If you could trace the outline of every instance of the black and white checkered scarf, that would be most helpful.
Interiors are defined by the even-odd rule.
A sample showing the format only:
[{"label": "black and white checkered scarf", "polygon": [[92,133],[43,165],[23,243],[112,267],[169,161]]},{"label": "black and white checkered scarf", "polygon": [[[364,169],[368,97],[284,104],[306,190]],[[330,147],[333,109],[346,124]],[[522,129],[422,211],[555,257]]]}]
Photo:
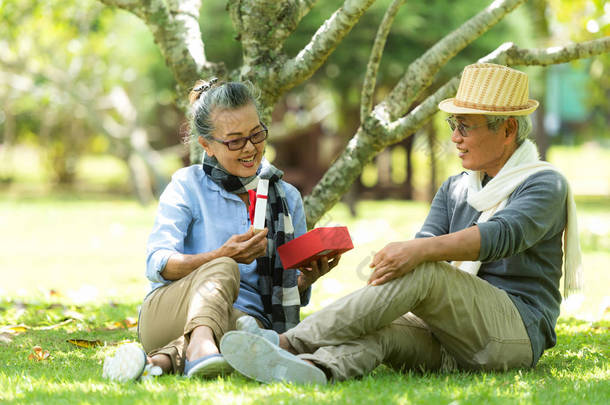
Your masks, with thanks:
[{"label": "black and white checkered scarf", "polygon": [[267,251],[265,256],[257,258],[258,286],[267,318],[271,321],[272,327],[276,332],[281,333],[297,325],[300,319],[300,306],[301,302],[297,282],[298,273],[296,269],[284,270],[277,252],[278,247],[294,238],[294,230],[285,194],[279,182],[284,173],[263,158],[256,175],[246,178],[238,177],[228,173],[219,163],[215,157],[211,157],[204,153],[203,170],[213,181],[229,192],[239,194],[256,189],[259,179],[269,179],[269,186],[266,217],[266,226],[269,230],[267,237]]}]

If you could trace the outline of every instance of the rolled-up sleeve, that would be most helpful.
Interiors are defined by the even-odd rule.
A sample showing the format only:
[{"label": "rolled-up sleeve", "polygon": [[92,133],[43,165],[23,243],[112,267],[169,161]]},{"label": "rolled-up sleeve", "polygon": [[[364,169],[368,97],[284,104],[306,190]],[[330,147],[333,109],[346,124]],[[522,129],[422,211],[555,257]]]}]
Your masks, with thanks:
[{"label": "rolled-up sleeve", "polygon": [[[528,179],[514,192],[505,208],[495,214],[486,222],[477,224],[481,235],[481,246],[478,260],[484,262],[496,261],[520,253],[533,246],[541,240],[550,232],[560,231],[565,225],[567,189],[566,180],[560,175],[555,172],[541,172]],[[549,224],[558,224],[556,228],[549,228]]]},{"label": "rolled-up sleeve", "polygon": [[178,252],[183,252],[184,248],[184,241],[193,218],[187,194],[181,182],[173,179],[161,195],[154,225],[148,240],[147,245],[146,277],[152,282],[168,284],[170,282],[162,277],[161,273],[164,269],[170,256]]}]

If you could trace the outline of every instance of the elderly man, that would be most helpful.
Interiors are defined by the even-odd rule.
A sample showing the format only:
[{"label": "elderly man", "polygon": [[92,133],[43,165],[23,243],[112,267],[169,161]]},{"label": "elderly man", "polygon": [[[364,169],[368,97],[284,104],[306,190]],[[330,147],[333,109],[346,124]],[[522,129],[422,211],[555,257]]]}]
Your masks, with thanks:
[{"label": "elderly man", "polygon": [[561,297],[559,286],[562,270],[562,234],[566,231],[566,289],[579,288],[580,251],[578,245],[573,199],[566,179],[549,164],[539,160],[536,147],[527,137],[531,130],[529,115],[538,107],[538,101],[528,99],[528,77],[520,71],[494,64],[475,64],[464,68],[456,97],[442,101],[438,107],[451,115],[447,119],[463,167],[468,170],[446,180],[435,196],[427,219],[413,240],[390,243],[375,255],[370,265],[373,270],[367,286],[341,299],[307,318],[296,327],[281,335],[279,347],[254,333],[230,332],[222,339],[221,350],[230,364],[242,374],[263,382],[284,381],[325,383],[327,379],[344,380],[366,374],[382,363],[398,369],[429,370],[500,370],[534,367],[544,350],[556,344],[555,326],[560,310]]}]

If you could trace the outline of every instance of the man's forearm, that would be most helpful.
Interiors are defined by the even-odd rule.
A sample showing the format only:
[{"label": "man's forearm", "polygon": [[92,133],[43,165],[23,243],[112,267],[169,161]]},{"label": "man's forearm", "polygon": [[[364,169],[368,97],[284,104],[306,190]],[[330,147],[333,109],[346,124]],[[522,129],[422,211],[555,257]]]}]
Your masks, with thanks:
[{"label": "man's forearm", "polygon": [[479,227],[475,225],[460,231],[440,236],[425,238],[421,238],[424,261],[428,262],[439,261],[474,261],[478,259],[480,251],[481,243]]}]

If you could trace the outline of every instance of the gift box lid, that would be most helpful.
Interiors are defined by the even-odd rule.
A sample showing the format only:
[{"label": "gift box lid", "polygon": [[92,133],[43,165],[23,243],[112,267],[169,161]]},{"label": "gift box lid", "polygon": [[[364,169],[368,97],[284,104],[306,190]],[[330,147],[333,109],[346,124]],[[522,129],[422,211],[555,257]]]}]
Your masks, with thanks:
[{"label": "gift box lid", "polygon": [[322,227],[316,228],[278,247],[278,252],[284,269],[296,268],[308,265],[311,262],[322,256],[333,256],[344,252],[353,248],[353,244],[346,226],[340,226],[338,227]]}]

